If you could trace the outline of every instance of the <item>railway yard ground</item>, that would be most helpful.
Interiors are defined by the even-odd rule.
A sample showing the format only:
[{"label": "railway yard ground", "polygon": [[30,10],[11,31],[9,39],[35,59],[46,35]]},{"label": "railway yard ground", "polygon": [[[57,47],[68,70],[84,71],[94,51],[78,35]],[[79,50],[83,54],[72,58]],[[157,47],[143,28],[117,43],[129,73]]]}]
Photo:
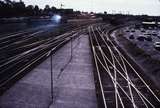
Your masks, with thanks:
[{"label": "railway yard ground", "polygon": [[[148,76],[150,76],[155,83],[158,87],[160,86],[158,82],[159,82],[159,78],[160,74],[159,75],[160,69],[160,50],[155,47],[155,43],[158,42],[160,42],[160,37],[159,39],[160,34],[160,30],[159,28],[149,29],[145,29],[141,28],[139,29],[132,27],[134,26],[128,26],[130,27],[125,27],[116,31],[113,34],[113,38],[114,36],[115,40],[128,54],[129,55],[137,62]],[[149,40],[145,39],[145,35],[148,39],[149,37]],[[139,40],[139,37],[142,37],[142,40]],[[116,36],[115,38],[115,34],[117,34]],[[143,39],[144,36],[144,41]]]},{"label": "railway yard ground", "polygon": [[[53,88],[54,94],[53,102],[50,106],[50,108],[97,108],[95,88],[94,84],[94,80],[92,71],[92,64],[91,51],[89,45],[89,39],[87,35],[83,34],[73,40],[72,47],[73,47],[72,58],[71,57],[71,42],[68,43],[54,54],[51,56],[53,56],[52,60],[53,60],[53,82],[54,90]],[[50,84],[51,80],[50,75],[50,70],[51,66],[50,65],[51,57],[44,61],[44,62],[34,69],[27,75],[19,81],[9,90],[1,97],[0,102],[1,107],[6,108],[10,108],[13,106],[16,108],[47,108],[49,105],[51,101],[51,88]]]},{"label": "railway yard ground", "polygon": [[159,40],[160,32],[159,28],[151,30],[147,29],[135,28],[132,24],[128,25],[114,25],[109,23],[101,22],[95,20],[93,21],[87,21],[77,26],[77,24],[68,24],[57,27],[50,25],[43,26],[39,28],[20,32],[17,33],[1,35],[0,40],[0,94],[1,92],[0,101],[0,108],[160,108],[160,85],[159,83],[160,73],[160,53],[158,48],[157,50]]}]

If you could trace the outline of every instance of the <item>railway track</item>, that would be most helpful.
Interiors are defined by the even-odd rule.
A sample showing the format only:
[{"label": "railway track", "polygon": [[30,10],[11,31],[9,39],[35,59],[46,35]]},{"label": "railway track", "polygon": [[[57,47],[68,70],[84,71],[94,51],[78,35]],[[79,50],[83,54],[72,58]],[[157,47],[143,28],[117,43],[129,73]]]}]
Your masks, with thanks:
[{"label": "railway track", "polygon": [[[93,56],[95,64],[96,70],[94,73],[95,75],[95,81],[97,90],[97,94],[100,108],[159,108],[160,106],[160,93],[159,91],[154,84],[141,70],[140,68],[135,65],[131,61],[127,56],[123,54],[122,50],[119,48],[117,44],[112,41],[109,35],[110,31],[109,26],[101,25],[93,25],[88,28],[91,46],[92,48]],[[103,31],[107,29],[108,29],[108,33],[107,34]]]},{"label": "railway track", "polygon": [[44,38],[42,34],[42,37],[40,34],[44,33],[42,32],[48,32],[42,30],[20,33],[18,33],[14,35],[10,35],[5,37],[1,37],[0,40],[1,41],[5,43],[0,45],[0,70],[0,95],[1,95],[12,85],[19,79],[29,72],[32,69],[38,64],[40,63],[58,49],[70,40],[75,38],[83,32],[81,29],[77,29],[75,25],[70,25],[66,27],[68,30],[68,27],[73,30],[71,31],[61,35],[55,36],[48,36]]}]

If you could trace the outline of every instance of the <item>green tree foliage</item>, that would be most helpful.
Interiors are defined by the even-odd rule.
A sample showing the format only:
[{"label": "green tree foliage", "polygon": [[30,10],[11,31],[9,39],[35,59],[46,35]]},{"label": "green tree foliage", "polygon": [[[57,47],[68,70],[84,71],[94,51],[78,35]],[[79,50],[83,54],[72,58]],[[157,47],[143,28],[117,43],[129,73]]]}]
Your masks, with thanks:
[{"label": "green tree foliage", "polygon": [[41,9],[37,6],[39,5],[34,6],[32,5],[26,6],[22,0],[21,0],[18,2],[13,1],[9,0],[0,0],[0,15],[1,19],[3,17],[14,17],[25,16],[23,17],[28,16],[35,16],[50,15],[48,14],[52,13],[56,11],[56,9],[57,8],[53,7],[51,9],[49,5],[45,5],[47,6],[43,9]]}]

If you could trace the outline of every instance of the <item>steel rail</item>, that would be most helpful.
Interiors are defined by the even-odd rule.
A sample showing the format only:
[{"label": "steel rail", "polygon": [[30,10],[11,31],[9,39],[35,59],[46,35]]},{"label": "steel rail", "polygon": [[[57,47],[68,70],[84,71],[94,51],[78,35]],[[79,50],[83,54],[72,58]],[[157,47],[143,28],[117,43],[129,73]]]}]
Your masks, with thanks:
[{"label": "steel rail", "polygon": [[[95,27],[96,29],[94,30],[93,27],[94,26],[89,27],[92,29],[93,35],[97,43],[96,44],[100,47],[97,47],[101,53],[102,58],[105,63],[105,66],[102,62],[98,56],[94,47],[95,52],[94,52],[95,54],[94,55],[96,56],[97,62],[101,62],[100,63],[105,70],[107,72],[108,72],[112,80],[112,82],[113,82],[119,86],[128,98],[132,103],[134,108],[138,108],[137,107],[134,101],[134,97],[132,91],[132,87],[135,90],[139,97],[142,101],[146,107],[146,108],[150,107],[147,104],[147,103],[154,108],[156,107],[143,95],[143,93],[138,90],[138,89],[133,83],[129,77],[129,76],[126,65],[128,66],[129,60],[128,63],[126,60],[128,59],[124,59],[124,56],[120,53],[121,52],[116,50],[118,50],[114,44],[112,43],[111,43],[113,47],[113,48],[116,52],[120,58],[120,61],[117,59],[115,54],[111,49],[111,48],[107,43],[103,36],[103,34],[107,39],[107,41],[108,39],[110,43],[111,41],[106,35],[105,33],[105,36],[103,31],[99,31],[101,30],[101,27]],[[109,50],[110,54],[111,54],[112,62],[109,59],[103,51],[100,45],[100,43],[98,43],[98,40],[95,35],[94,31],[99,32],[100,39],[101,37],[103,41]],[[127,82],[129,88],[130,96],[128,95],[116,80],[116,71],[117,71],[119,75],[120,74],[122,78],[124,78]],[[114,69],[114,78],[110,73],[108,67],[107,69],[105,58]],[[122,74],[120,70],[116,68],[115,63],[116,61],[121,68],[125,75]],[[129,66],[134,72],[135,70],[134,68],[133,70],[133,66],[130,66],[131,64]],[[154,97],[154,91],[153,93],[149,90]],[[139,79],[141,80],[137,74],[136,74]],[[121,60],[122,64],[120,62]],[[142,82],[144,83],[143,80]],[[148,85],[147,88],[148,90]],[[91,34],[90,32],[89,34]],[[90,36],[91,38],[91,35]]]},{"label": "steel rail", "polygon": [[97,61],[95,55],[95,49],[93,43],[91,34],[90,30],[90,26],[89,28],[88,32],[89,30],[89,35],[92,49],[94,57],[94,62],[95,60],[96,67],[98,74],[98,80],[100,84],[100,87],[103,100],[104,108],[107,108],[107,105],[105,101],[106,101],[103,89],[102,81],[101,80],[100,71],[99,70]]},{"label": "steel rail", "polygon": [[[133,70],[136,74],[141,80],[148,89],[157,100],[159,103],[160,101],[160,100],[153,91],[148,85],[145,80],[141,77],[131,64],[130,62],[129,64],[129,62],[118,49],[116,46],[115,48],[117,51],[121,56]],[[112,41],[108,40],[112,43],[111,44],[115,46]],[[104,35],[107,36],[107,34]],[[112,31],[112,30],[111,29],[111,31]]]}]

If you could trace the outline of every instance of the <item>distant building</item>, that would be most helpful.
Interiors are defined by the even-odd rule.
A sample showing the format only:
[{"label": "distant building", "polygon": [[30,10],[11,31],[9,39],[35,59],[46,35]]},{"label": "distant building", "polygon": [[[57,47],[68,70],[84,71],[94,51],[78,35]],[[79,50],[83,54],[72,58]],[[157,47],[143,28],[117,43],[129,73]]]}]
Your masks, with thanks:
[{"label": "distant building", "polygon": [[158,27],[158,22],[154,21],[149,21],[151,22],[147,21],[143,21],[142,23],[142,27],[145,28],[145,29]]},{"label": "distant building", "polygon": [[61,14],[67,14],[67,15],[75,13],[74,12],[74,10],[72,9],[57,9],[57,12]]}]

